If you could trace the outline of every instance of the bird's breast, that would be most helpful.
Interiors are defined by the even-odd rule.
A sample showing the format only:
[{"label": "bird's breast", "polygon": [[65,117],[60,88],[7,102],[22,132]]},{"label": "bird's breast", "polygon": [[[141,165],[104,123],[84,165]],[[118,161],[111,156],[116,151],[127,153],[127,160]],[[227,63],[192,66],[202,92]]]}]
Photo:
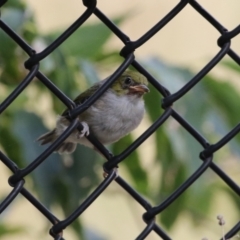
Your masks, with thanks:
[{"label": "bird's breast", "polygon": [[90,129],[100,141],[104,144],[112,143],[116,141],[136,128],[140,123],[143,117],[144,113],[144,103],[142,99],[136,96],[117,96],[111,93],[107,93],[94,104],[87,110],[86,119],[84,119],[89,125]]}]

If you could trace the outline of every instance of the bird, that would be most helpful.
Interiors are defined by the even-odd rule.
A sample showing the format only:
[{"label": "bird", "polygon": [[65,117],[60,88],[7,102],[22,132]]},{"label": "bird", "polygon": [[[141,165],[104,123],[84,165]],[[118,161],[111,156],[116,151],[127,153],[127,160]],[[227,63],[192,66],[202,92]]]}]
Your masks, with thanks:
[{"label": "bird", "polygon": [[[94,149],[94,147],[86,137],[91,133],[104,145],[108,145],[117,141],[135,129],[139,125],[143,118],[145,110],[145,106],[143,96],[144,94],[149,92],[148,81],[146,77],[138,72],[127,70],[119,77],[112,84],[89,108],[77,116],[83,127],[82,131],[74,130],[68,137],[55,151],[61,154],[65,153],[70,154],[75,151],[77,144],[81,144]],[[37,140],[42,145],[54,142],[67,128],[71,122],[67,118],[67,108],[61,115],[57,117],[56,126],[53,130],[42,135]],[[77,105],[81,105],[99,89],[109,78],[103,80],[96,83],[76,97],[74,101]]]}]

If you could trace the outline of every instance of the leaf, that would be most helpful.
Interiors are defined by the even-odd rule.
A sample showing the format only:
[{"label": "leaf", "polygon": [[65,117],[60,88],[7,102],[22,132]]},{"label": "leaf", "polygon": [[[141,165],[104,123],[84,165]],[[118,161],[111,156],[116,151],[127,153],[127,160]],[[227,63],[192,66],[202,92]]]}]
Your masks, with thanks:
[{"label": "leaf", "polygon": [[[66,40],[60,47],[63,52],[65,56],[79,57],[83,59],[93,59],[97,57],[103,50],[103,47],[111,35],[113,33],[102,23],[98,23],[94,24],[88,25],[83,25]],[[46,35],[45,37],[48,41],[49,43],[59,36],[59,33],[52,33],[54,34]],[[116,24],[120,24],[124,19],[123,17],[120,17],[113,20]]]},{"label": "leaf", "polygon": [[[95,172],[96,163],[98,162],[98,158],[93,150],[80,146],[79,146],[72,156],[68,155],[63,155],[61,158],[59,154],[53,153],[30,174],[33,178],[35,187],[44,203],[49,207],[54,203],[61,204],[66,214],[69,214],[73,209],[77,207],[79,200],[84,198],[89,193],[90,189],[98,183],[98,177]],[[21,144],[22,151],[25,162],[25,166],[29,164],[45,150],[47,146],[39,146],[39,143],[34,142],[37,137],[46,132],[46,130],[41,121],[36,115],[22,111],[18,111],[14,117],[14,131]],[[65,165],[61,159],[63,157],[67,165]]]},{"label": "leaf", "polygon": [[209,96],[211,99],[211,105],[215,104],[219,110],[221,110],[225,119],[233,126],[237,123],[238,123],[239,115],[237,111],[239,109],[239,105],[238,102],[240,101],[240,97],[238,92],[232,85],[227,82],[217,81],[211,77],[207,76],[203,82],[206,90],[207,88],[209,92]]},{"label": "leaf", "polygon": [[[202,163],[199,158],[199,154],[202,150],[202,146],[180,125],[171,117],[155,132],[156,144],[156,159],[159,161],[155,164],[160,164],[162,173],[160,181],[160,186],[154,198],[157,205],[164,200],[186,180]],[[205,125],[206,119],[213,122],[214,126],[218,126],[218,133],[226,130],[226,126],[225,122],[220,120],[215,109],[219,107],[219,99],[225,99],[225,93],[232,93],[231,89],[228,87],[221,91],[224,87],[216,81],[212,82],[205,78],[180,99],[174,103],[173,108],[200,133],[205,133]],[[212,187],[205,189],[206,180],[203,178],[192,185],[177,201],[173,203],[165,210],[160,214],[160,218],[163,224],[168,228],[172,227],[177,218],[183,210],[182,206],[191,206],[195,201],[202,211],[209,211],[212,198]],[[178,91],[188,81],[192,78],[193,74],[186,69],[179,68],[162,63],[159,59],[153,58],[143,62],[148,70],[166,87],[173,93]],[[153,122],[160,114],[160,108],[159,103],[160,94],[153,91],[150,94],[153,99],[151,102],[146,99],[146,106]],[[223,112],[225,112],[237,105],[236,97],[234,92],[232,99],[227,100],[228,103]],[[216,96],[215,101],[211,100],[214,90],[220,93]],[[192,209],[188,209],[194,219],[196,213],[192,212]],[[202,206],[203,196],[205,196],[206,205]],[[234,105],[230,107],[231,103],[235,100]],[[239,119],[235,116],[230,116],[234,119]],[[216,132],[211,132],[211,134],[216,136]],[[209,113],[216,117],[210,117]],[[208,132],[208,137],[212,136]],[[208,87],[209,83],[213,86]]]},{"label": "leaf", "polygon": [[[161,188],[159,192],[162,197],[159,199],[164,199],[170,195],[185,179],[186,175],[186,167],[184,164],[175,162],[171,164],[168,169],[165,169],[166,173],[162,182],[162,184]],[[182,207],[183,205],[186,201],[186,193],[184,193],[176,200],[170,205],[160,214],[158,216],[160,219],[161,223],[168,229],[170,229],[173,225],[179,216],[182,211]],[[158,204],[160,203],[158,199]]]},{"label": "leaf", "polygon": [[3,10],[7,8],[15,8],[20,10],[24,10],[26,8],[26,4],[22,1],[16,0],[11,0],[10,2],[6,2],[8,3],[2,8]]},{"label": "leaf", "polygon": [[[1,45],[0,63],[1,81],[8,84],[17,83],[27,74],[23,66],[24,59],[20,57],[27,57],[20,48],[5,32],[1,30],[0,33],[0,47]],[[23,4],[16,3],[14,0],[11,5],[14,7],[3,8],[1,18],[10,28],[21,36],[24,35],[28,40],[32,41],[36,33],[36,28],[34,28],[34,22],[30,13],[26,14],[26,10]],[[21,65],[21,68],[18,66]]]},{"label": "leaf", "polygon": [[[186,204],[186,208],[185,208],[192,218],[192,222],[196,225],[194,226],[199,226],[201,223],[205,225],[205,221],[207,220],[207,213],[209,213],[213,204],[214,204],[212,200],[214,199],[216,192],[212,190],[218,188],[218,184],[211,182],[212,176],[208,171],[203,174],[201,179],[195,182],[193,186],[192,185],[188,192],[187,190],[187,196],[188,200]],[[208,187],[206,187],[206,182],[208,182]]]},{"label": "leaf", "polygon": [[79,66],[80,64],[81,71],[85,77],[87,81],[88,85],[89,88],[91,86],[100,80],[94,68],[92,63],[87,60],[82,59],[82,60],[79,61]]},{"label": "leaf", "polygon": [[[209,76],[204,80],[204,85],[209,92],[209,100],[214,107],[213,112],[215,109],[215,115],[211,118],[214,120],[213,125],[217,131],[221,134],[220,136],[224,135],[232,129],[238,124],[239,116],[238,112],[239,110],[239,106],[238,102],[240,101],[240,97],[238,92],[230,83],[216,80]],[[240,155],[240,151],[239,149],[240,137],[238,133],[229,143],[230,148],[232,149],[233,153]]]},{"label": "leaf", "polygon": [[26,13],[24,12],[26,11],[15,8],[7,8],[2,11],[1,19],[9,26],[15,31],[18,31],[22,26],[24,22],[25,18],[24,14]]},{"label": "leaf", "polygon": [[[40,118],[33,114],[23,111],[17,111],[14,116],[13,127],[15,136],[18,140],[20,144],[22,155],[25,161],[23,166],[25,167],[38,157],[47,147],[40,147],[36,141],[37,137],[44,133],[46,130],[41,121]],[[30,174],[34,181],[34,186],[37,190],[40,197],[48,207],[53,203],[53,198],[55,190],[55,186],[54,184],[55,180],[62,170],[61,163],[59,156],[55,154],[53,154],[48,158]]]},{"label": "leaf", "polygon": [[235,71],[237,74],[238,72],[239,74],[240,70],[239,64],[238,64],[234,61],[223,61],[222,64],[224,66],[228,69]]},{"label": "leaf", "polygon": [[[137,151],[135,150],[129,155],[127,159],[126,159],[122,162],[125,166],[126,164],[127,169],[131,175],[134,183],[134,187],[140,192],[144,194],[148,194],[148,183],[147,174],[143,167],[141,165],[140,158]],[[126,149],[133,141],[131,134],[130,134],[125,137],[119,140],[117,143],[113,144],[113,153],[119,153],[123,151],[123,149]]]},{"label": "leaf", "polygon": [[13,122],[12,115],[8,113],[5,113],[1,115],[0,124],[0,144],[3,148],[6,153],[7,156],[11,159],[19,166],[23,166],[22,150],[21,147],[20,143],[17,138],[16,140],[14,129],[13,131],[12,125],[13,127]]},{"label": "leaf", "polygon": [[149,87],[150,91],[150,94],[146,94],[145,98],[144,96],[145,102],[145,104],[147,112],[148,113],[151,120],[153,122],[158,119],[161,115],[163,111],[161,108],[161,97],[159,93],[154,87],[150,85]]},{"label": "leaf", "polygon": [[0,224],[0,236],[3,237],[7,235],[10,235],[17,234],[21,233],[25,231],[22,227],[12,227],[12,226],[10,227],[5,224]]}]

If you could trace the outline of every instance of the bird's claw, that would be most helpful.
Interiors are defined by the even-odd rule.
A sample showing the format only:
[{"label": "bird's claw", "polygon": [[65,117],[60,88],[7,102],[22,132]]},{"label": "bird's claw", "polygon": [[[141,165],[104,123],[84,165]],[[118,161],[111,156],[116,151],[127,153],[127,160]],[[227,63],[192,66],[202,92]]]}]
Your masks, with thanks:
[{"label": "bird's claw", "polygon": [[89,131],[89,127],[87,123],[85,122],[81,122],[81,123],[83,127],[83,128],[80,133],[79,132],[77,137],[78,139],[84,137],[84,136],[88,136],[90,132]]}]

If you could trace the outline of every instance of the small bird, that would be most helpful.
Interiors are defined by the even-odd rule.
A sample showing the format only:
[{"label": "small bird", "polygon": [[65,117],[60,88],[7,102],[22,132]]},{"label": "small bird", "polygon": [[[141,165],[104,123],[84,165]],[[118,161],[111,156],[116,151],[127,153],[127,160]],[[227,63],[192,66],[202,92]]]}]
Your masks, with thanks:
[{"label": "small bird", "polygon": [[[59,154],[66,153],[70,154],[75,150],[78,143],[88,147],[93,148],[93,146],[85,136],[88,136],[90,132],[103,144],[109,144],[115,142],[135,129],[140,123],[143,117],[145,109],[144,105],[143,96],[145,93],[149,92],[148,83],[147,79],[140,73],[132,71],[125,71],[98,100],[85,111],[78,116],[78,118],[83,127],[82,131],[74,130],[69,136],[56,150]],[[41,141],[41,145],[54,142],[66,129],[70,123],[66,116],[67,110],[65,110],[61,116],[58,116],[56,123],[56,128],[51,131],[46,133],[38,138],[37,141]],[[106,79],[96,83],[91,87],[79,95],[74,101],[77,105],[81,105],[101,87],[107,80]]]}]

